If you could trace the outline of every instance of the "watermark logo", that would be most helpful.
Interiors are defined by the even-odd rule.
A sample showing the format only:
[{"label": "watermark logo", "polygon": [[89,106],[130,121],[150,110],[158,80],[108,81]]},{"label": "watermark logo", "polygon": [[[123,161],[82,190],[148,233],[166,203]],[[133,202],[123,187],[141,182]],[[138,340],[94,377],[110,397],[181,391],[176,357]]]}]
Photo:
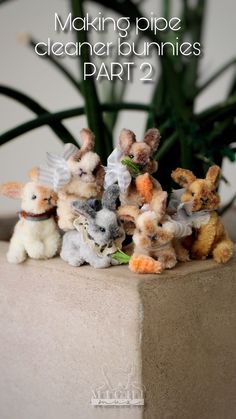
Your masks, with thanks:
[{"label": "watermark logo", "polygon": [[122,369],[110,371],[106,365],[102,367],[103,383],[92,389],[92,393],[91,404],[94,406],[144,406],[144,396],[145,390],[144,386],[136,381],[135,367],[133,365],[125,370]]}]

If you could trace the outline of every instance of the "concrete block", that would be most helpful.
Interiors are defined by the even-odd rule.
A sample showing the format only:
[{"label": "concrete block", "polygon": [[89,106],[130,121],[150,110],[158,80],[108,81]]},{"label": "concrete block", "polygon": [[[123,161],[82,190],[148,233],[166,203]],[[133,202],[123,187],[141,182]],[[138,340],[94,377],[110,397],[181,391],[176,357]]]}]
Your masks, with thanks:
[{"label": "concrete block", "polygon": [[[0,244],[0,419],[7,419],[224,419],[235,419],[236,415],[236,258],[221,267],[211,260],[200,262],[189,262],[161,275],[140,276],[132,274],[125,266],[96,271],[88,266],[73,269],[58,258],[47,261],[29,260],[20,266],[10,265],[5,260],[7,242]],[[109,399],[123,397],[131,402],[141,399],[144,391],[144,406],[91,406],[91,398]]]}]

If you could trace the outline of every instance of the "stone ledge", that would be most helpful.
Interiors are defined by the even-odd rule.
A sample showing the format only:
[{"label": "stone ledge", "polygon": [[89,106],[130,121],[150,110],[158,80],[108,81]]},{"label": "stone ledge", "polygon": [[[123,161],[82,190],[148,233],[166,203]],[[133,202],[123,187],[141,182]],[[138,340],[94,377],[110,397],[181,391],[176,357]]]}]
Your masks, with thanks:
[{"label": "stone ledge", "polygon": [[[219,266],[212,260],[183,264],[160,275],[134,275],[125,267],[114,267],[104,270],[95,270],[87,266],[72,268],[58,258],[47,261],[28,260],[24,265],[8,265],[5,258],[7,243],[0,243],[0,417],[6,419],[103,419],[142,419],[235,419],[236,412],[236,257],[225,266]],[[116,383],[118,370],[124,370],[134,363],[136,367],[138,383],[145,386],[145,407],[94,407],[89,404],[93,389],[104,382],[102,367],[106,367],[110,380]]]}]

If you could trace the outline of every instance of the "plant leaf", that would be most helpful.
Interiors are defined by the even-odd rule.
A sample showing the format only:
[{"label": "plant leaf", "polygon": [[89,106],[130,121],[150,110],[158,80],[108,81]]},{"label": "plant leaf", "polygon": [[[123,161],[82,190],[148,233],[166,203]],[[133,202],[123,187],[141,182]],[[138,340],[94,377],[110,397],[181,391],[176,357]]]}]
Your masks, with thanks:
[{"label": "plant leaf", "polygon": [[195,93],[194,95],[196,96],[202,92],[204,90],[218,78],[226,71],[232,66],[235,66],[236,64],[236,58],[232,59],[228,62],[222,66],[212,75],[199,87],[197,88]]},{"label": "plant leaf", "polygon": [[120,249],[112,255],[112,258],[116,260],[121,264],[128,264],[130,260],[131,257],[125,253],[121,250]]},{"label": "plant leaf", "polygon": [[[105,163],[107,156],[112,149],[112,139],[110,133],[108,129],[104,129],[104,122],[97,91],[93,77],[89,77],[88,79],[82,81],[82,89],[84,97],[86,114],[88,122],[88,125],[95,135],[96,140],[95,143],[95,149],[100,156],[102,162]],[[74,17],[84,19],[83,1],[81,0],[70,0],[72,12]],[[84,70],[84,62],[90,62],[90,57],[89,52],[86,48],[82,48],[81,52],[81,56],[79,57],[80,71],[82,74]],[[87,35],[86,31],[76,31],[76,38],[79,43],[88,42]]]},{"label": "plant leaf", "polygon": [[138,176],[141,175],[141,172],[138,165],[131,160],[131,159],[127,157],[127,158],[122,159],[121,162],[121,163],[129,169],[129,171],[131,171],[134,176]]},{"label": "plant leaf", "polygon": [[[13,89],[7,86],[0,86],[0,93],[17,101],[38,115],[50,114],[46,109],[33,99],[25,94],[15,89]],[[58,120],[56,121],[49,121],[49,126],[60,139],[64,142],[70,142],[74,144],[78,145],[76,141],[72,135],[64,125]]]},{"label": "plant leaf", "polygon": [[[0,135],[0,145],[4,144],[12,139],[17,137],[36,128],[38,128],[44,125],[50,125],[56,121],[60,121],[65,119],[85,115],[85,107],[77,107],[75,108],[68,109],[54,113],[47,112],[40,115],[39,117],[19,125],[16,127]],[[131,110],[146,111],[150,109],[149,105],[144,104],[120,103],[115,104],[105,104],[101,105],[101,111],[106,112],[113,112],[117,110]],[[63,136],[62,141],[64,142]],[[78,144],[75,142],[76,146]]]}]

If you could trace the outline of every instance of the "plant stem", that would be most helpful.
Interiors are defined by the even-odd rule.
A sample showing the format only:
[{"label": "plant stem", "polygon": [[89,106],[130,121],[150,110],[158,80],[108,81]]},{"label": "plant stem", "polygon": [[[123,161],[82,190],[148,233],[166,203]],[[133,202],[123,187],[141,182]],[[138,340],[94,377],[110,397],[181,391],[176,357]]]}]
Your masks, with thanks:
[{"label": "plant stem", "polygon": [[[187,17],[188,22],[189,20],[189,25],[188,29],[192,36],[192,43],[197,42],[201,43],[205,13],[206,4],[207,0],[197,0],[197,5],[193,10],[188,7],[187,1],[185,6]],[[185,81],[185,91],[187,96],[192,96],[188,93],[195,91],[196,87],[196,82],[198,77],[198,73],[199,63],[200,56],[195,55],[191,57],[191,59],[187,66],[186,70]]]},{"label": "plant stem", "polygon": [[204,90],[211,84],[220,76],[227,70],[232,66],[234,66],[236,63],[236,58],[234,58],[227,63],[225,64],[221,67],[207,80],[199,87],[197,88],[195,93],[194,96],[196,96],[202,92]]},{"label": "plant stem", "polygon": [[165,139],[165,140],[160,149],[157,153],[155,157],[156,160],[160,160],[165,156],[166,156],[169,151],[172,147],[175,142],[176,142],[177,138],[177,133],[173,133],[169,138]]},{"label": "plant stem", "polygon": [[[48,111],[37,102],[30,97],[18,91],[7,86],[0,86],[0,93],[17,101],[38,115],[38,116],[46,114],[51,115]],[[52,121],[48,123],[50,127],[59,138],[64,142],[70,142],[77,145],[77,143],[75,139],[65,126],[58,120],[56,121]]]},{"label": "plant stem", "polygon": [[[20,125],[0,135],[0,145],[4,144],[10,140],[41,126],[77,116],[85,115],[85,108],[83,107],[74,108],[53,113],[45,113],[34,119]],[[120,110],[128,110],[145,111],[149,111],[150,107],[144,104],[122,103],[117,103],[115,104],[105,104],[101,105],[101,111],[106,112],[112,112]],[[68,142],[63,138],[60,139],[65,143]],[[109,153],[106,155],[106,158]]]},{"label": "plant stem", "polygon": [[163,18],[164,17],[168,20],[170,16],[170,12],[171,6],[170,8],[171,4],[170,5],[171,1],[172,0],[162,0]]},{"label": "plant stem", "polygon": [[[86,80],[82,80],[82,90],[84,95],[86,116],[88,121],[88,125],[95,135],[96,140],[95,143],[95,149],[98,153],[103,161],[105,160],[106,156],[106,144],[104,144],[104,127],[103,116],[101,110],[94,79],[91,77]],[[84,18],[83,4],[83,0],[71,0],[71,6],[74,18],[78,17],[82,19]],[[83,75],[84,69],[84,65],[86,62],[90,62],[90,58],[89,53],[87,48],[81,48],[80,65],[80,71]],[[76,31],[77,41],[81,43],[88,42],[87,35],[85,31]]]},{"label": "plant stem", "polygon": [[236,113],[236,95],[234,95],[230,97],[225,101],[213,106],[202,112],[197,115],[197,119],[200,124],[201,124],[201,128],[205,126],[215,122],[221,119],[227,117],[225,118],[231,117],[229,116],[235,117]]}]

